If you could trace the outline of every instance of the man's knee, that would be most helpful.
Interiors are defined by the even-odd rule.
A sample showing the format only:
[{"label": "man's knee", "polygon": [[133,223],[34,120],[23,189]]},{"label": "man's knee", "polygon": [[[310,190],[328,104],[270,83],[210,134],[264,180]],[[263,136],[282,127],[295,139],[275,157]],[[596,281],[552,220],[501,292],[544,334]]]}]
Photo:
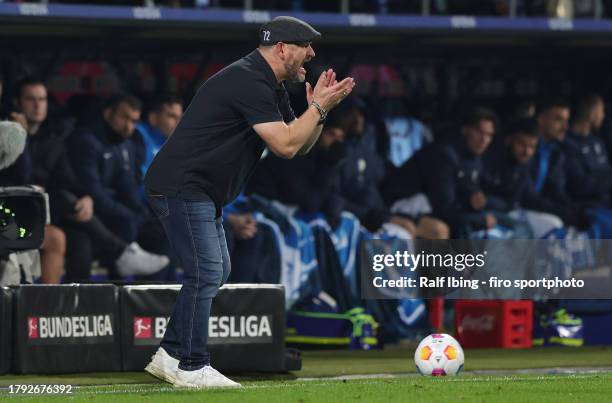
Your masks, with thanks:
[{"label": "man's knee", "polygon": [[66,237],[64,231],[57,227],[52,225],[47,225],[45,228],[45,232],[43,244],[42,249],[46,251],[62,254],[65,254],[66,250]]},{"label": "man's knee", "polygon": [[205,272],[200,272],[200,277],[195,279],[197,285],[198,293],[205,298],[213,298],[226,279],[224,270],[222,268],[220,264],[218,267],[213,270],[208,270]]}]

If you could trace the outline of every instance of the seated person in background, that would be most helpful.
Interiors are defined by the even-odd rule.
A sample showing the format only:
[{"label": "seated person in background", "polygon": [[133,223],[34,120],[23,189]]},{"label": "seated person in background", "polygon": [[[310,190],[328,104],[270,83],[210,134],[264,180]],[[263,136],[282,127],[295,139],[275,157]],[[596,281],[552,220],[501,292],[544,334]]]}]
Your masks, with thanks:
[{"label": "seated person in background", "polygon": [[443,222],[431,217],[422,217],[415,223],[412,217],[408,217],[392,214],[387,206],[379,189],[385,176],[385,162],[372,145],[373,134],[365,132],[367,126],[363,112],[358,107],[354,107],[359,113],[350,113],[339,117],[339,124],[346,132],[346,138],[345,142],[346,154],[338,165],[339,185],[339,191],[344,201],[344,209],[356,215],[363,226],[371,232],[377,232],[385,222],[390,222],[403,228],[410,233],[412,237],[421,237],[433,239],[443,239],[448,238],[448,228]]},{"label": "seated person in background", "polygon": [[297,156],[290,160],[283,159],[270,153],[259,164],[247,188],[247,193],[256,193],[270,200],[276,200],[286,205],[297,206],[300,214],[310,215],[322,212],[329,223],[333,228],[339,221],[341,212],[343,208],[343,203],[339,195],[338,178],[336,170],[338,162],[343,158],[345,152],[343,147],[344,131],[332,123],[325,126],[317,143],[309,155]]},{"label": "seated person in background", "polygon": [[589,227],[589,220],[585,213],[583,206],[573,201],[567,192],[566,163],[562,147],[565,139],[570,113],[570,107],[566,102],[560,99],[552,99],[544,102],[539,105],[536,117],[540,139],[534,156],[531,162],[530,170],[535,193],[541,197],[548,200],[555,205],[555,209],[550,212],[559,216],[567,226],[574,226],[580,229],[585,229]]},{"label": "seated person in background", "polygon": [[[144,254],[136,240],[148,249],[164,255],[168,253],[169,245],[162,232],[153,230],[157,222],[139,195],[137,167],[134,155],[133,142],[128,140],[134,132],[136,123],[140,116],[141,104],[138,99],[130,95],[118,95],[111,98],[104,109],[102,117],[89,123],[88,127],[78,127],[71,136],[69,143],[70,157],[79,182],[87,194],[91,195],[96,207],[96,214],[109,229],[124,242],[129,244],[134,253]],[[148,255],[149,264],[142,266],[140,272],[131,274],[159,274],[163,280],[165,275],[158,272],[170,262],[166,256]]]},{"label": "seated person in background", "polygon": [[[383,180],[385,172],[385,165],[384,161],[371,145],[371,141],[375,137],[372,133],[366,132],[367,124],[363,110],[357,104],[353,105],[348,104],[336,111],[341,126],[347,134],[344,143],[346,154],[338,168],[340,192],[345,200],[345,209],[357,216],[363,226],[371,232],[379,230],[384,222],[388,221],[390,214],[377,188],[378,184]],[[414,233],[414,227],[409,232]]]},{"label": "seated person in background", "polygon": [[552,201],[542,197],[535,192],[530,173],[530,162],[537,148],[539,139],[537,122],[533,119],[526,118],[511,123],[506,131],[505,142],[505,147],[502,155],[493,155],[485,159],[486,172],[485,189],[490,198],[497,197],[497,211],[508,212],[513,219],[526,220],[531,228],[534,238],[544,238],[563,227],[563,223],[557,216],[543,212],[557,212],[556,204]]},{"label": "seated person in background", "polygon": [[104,256],[116,262],[117,268],[122,275],[141,274],[145,272],[161,270],[167,263],[167,258],[150,254],[142,250],[137,244],[129,245],[111,232],[105,226],[94,214],[93,201],[78,181],[68,158],[65,144],[66,134],[56,120],[48,116],[47,90],[45,84],[39,79],[28,77],[18,83],[15,101],[15,106],[20,112],[15,112],[10,115],[21,124],[28,133],[28,139],[25,153],[31,164],[31,175],[23,183],[39,185],[49,194],[51,217],[51,222],[61,228],[66,234],[67,245],[66,262],[66,281],[80,281],[89,279],[89,272],[92,261],[92,246],[100,256]]},{"label": "seated person in background", "polygon": [[[27,138],[27,134],[24,128],[18,123],[14,122],[2,121],[0,125],[0,187],[28,185],[27,179],[31,176],[31,161],[28,154],[24,154]],[[66,248],[66,241],[64,232],[55,225],[45,225],[43,243],[40,248],[41,254],[40,266],[41,272],[40,282],[44,284],[59,284],[64,271],[64,264]]]},{"label": "seated person in background", "polygon": [[612,167],[609,162],[606,147],[601,138],[596,135],[602,125],[605,115],[604,103],[601,97],[595,94],[591,94],[580,99],[575,110],[571,127],[563,144],[563,149],[566,160],[565,167],[565,172],[567,179],[567,191],[572,199],[587,206],[609,208],[612,189]]},{"label": "seated person in background", "polygon": [[[271,221],[275,224],[271,228],[282,235],[276,239],[282,269],[278,277],[281,282],[290,284],[287,289],[291,290],[292,278],[299,279],[300,287],[305,286],[305,278],[312,278],[307,274],[316,268],[319,274],[317,279],[341,265],[346,273],[354,269],[350,256],[355,256],[351,235],[359,232],[359,221],[352,215],[343,214],[344,201],[339,192],[337,166],[344,155],[344,131],[329,118],[319,138],[309,153],[305,155],[299,155],[290,160],[280,158],[270,153],[262,159],[247,186],[247,192],[255,210],[261,213],[267,220],[259,220],[257,228],[257,236],[265,237],[266,224]],[[336,298],[339,294],[335,293],[336,288],[321,286]],[[232,272],[231,277],[235,282],[238,278],[249,279],[243,275],[239,277]],[[267,249],[272,249],[274,238],[268,242]],[[265,278],[271,278],[272,270],[266,272]],[[234,272],[236,259],[232,255]],[[243,273],[245,264],[237,270]],[[251,272],[262,272],[254,267]],[[269,256],[268,261],[272,261],[273,256]]]},{"label": "seated person in background", "polygon": [[431,153],[425,187],[427,195],[432,206],[434,215],[450,225],[452,237],[462,237],[468,235],[471,231],[491,229],[496,226],[497,220],[494,214],[489,211],[496,207],[483,191],[482,181],[483,167],[482,156],[490,144],[496,131],[497,117],[492,111],[482,108],[475,108],[465,116],[462,124],[460,137],[451,140],[437,145]]},{"label": "seated person in background", "polygon": [[232,260],[232,269],[228,282],[233,283],[277,283],[281,281],[281,257],[277,245],[277,240],[273,229],[266,223],[259,223],[255,218],[248,198],[241,194],[234,202],[223,207],[223,226],[226,236],[228,251]]},{"label": "seated person in background", "polygon": [[181,118],[183,113],[183,106],[182,101],[178,97],[168,94],[163,94],[156,97],[150,106],[150,109],[145,120],[137,123],[136,127],[140,136],[133,136],[137,142],[142,141],[140,149],[142,162],[140,165],[140,173],[144,176],[154,157],[163,145],[168,137],[173,133]]},{"label": "seated person in background", "polygon": [[1,120],[4,116],[3,115],[3,99],[2,94],[3,96],[4,80],[1,68],[0,70],[0,118]]}]

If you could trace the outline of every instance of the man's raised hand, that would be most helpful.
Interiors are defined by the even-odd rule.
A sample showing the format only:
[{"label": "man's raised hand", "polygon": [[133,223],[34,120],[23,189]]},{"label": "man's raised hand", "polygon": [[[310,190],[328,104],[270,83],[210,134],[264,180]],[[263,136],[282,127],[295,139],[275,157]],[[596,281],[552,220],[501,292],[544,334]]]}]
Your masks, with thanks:
[{"label": "man's raised hand", "polygon": [[336,79],[336,73],[331,69],[323,72],[319,78],[316,85],[312,91],[308,92],[311,89],[309,83],[307,86],[307,93],[309,97],[309,103],[313,101],[317,102],[321,107],[328,111],[339,103],[351,93],[355,85],[355,81],[352,77],[348,77],[339,82]]}]

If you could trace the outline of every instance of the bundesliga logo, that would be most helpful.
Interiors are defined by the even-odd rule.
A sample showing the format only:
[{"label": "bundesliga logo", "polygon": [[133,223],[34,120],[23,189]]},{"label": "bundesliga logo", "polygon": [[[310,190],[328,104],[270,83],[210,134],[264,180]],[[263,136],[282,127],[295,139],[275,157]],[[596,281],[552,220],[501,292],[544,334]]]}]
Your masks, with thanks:
[{"label": "bundesliga logo", "polygon": [[29,317],[28,320],[28,338],[32,339],[34,338],[38,338],[38,318],[34,317]]},{"label": "bundesliga logo", "polygon": [[160,339],[163,337],[169,318],[163,317],[133,317],[133,333],[136,344],[141,344],[137,341],[145,341],[143,344],[147,344],[146,340],[151,339],[156,343],[155,339]]},{"label": "bundesliga logo", "polygon": [[252,315],[250,316],[238,316],[240,317],[230,316],[210,317],[209,322],[209,338],[219,337],[228,338],[246,338],[271,337],[272,333],[268,316],[258,316]]},{"label": "bundesliga logo", "polygon": [[36,317],[27,317],[28,339],[32,341],[39,341],[58,339],[63,339],[62,343],[68,339],[83,338],[99,338],[112,337],[114,334],[110,315],[90,315],[86,316]]},{"label": "bundesliga logo", "polygon": [[[267,315],[259,316],[255,315],[247,316],[210,316],[208,330],[210,344],[237,343],[267,343],[272,341],[271,316]],[[133,317],[133,332],[135,345],[153,345],[158,343],[162,339],[169,321],[168,317]]]},{"label": "bundesliga logo", "polygon": [[137,339],[150,338],[152,337],[151,326],[151,317],[134,317],[134,337]]}]

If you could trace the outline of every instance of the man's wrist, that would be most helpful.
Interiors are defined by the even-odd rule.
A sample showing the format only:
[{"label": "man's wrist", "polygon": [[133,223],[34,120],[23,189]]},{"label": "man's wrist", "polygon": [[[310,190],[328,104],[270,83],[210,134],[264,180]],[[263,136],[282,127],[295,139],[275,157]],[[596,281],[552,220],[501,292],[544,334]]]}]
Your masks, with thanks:
[{"label": "man's wrist", "polygon": [[327,110],[322,107],[319,103],[314,100],[313,100],[310,105],[314,107],[318,112],[320,116],[320,118],[318,122],[318,125],[322,124],[325,122],[328,112]]}]

